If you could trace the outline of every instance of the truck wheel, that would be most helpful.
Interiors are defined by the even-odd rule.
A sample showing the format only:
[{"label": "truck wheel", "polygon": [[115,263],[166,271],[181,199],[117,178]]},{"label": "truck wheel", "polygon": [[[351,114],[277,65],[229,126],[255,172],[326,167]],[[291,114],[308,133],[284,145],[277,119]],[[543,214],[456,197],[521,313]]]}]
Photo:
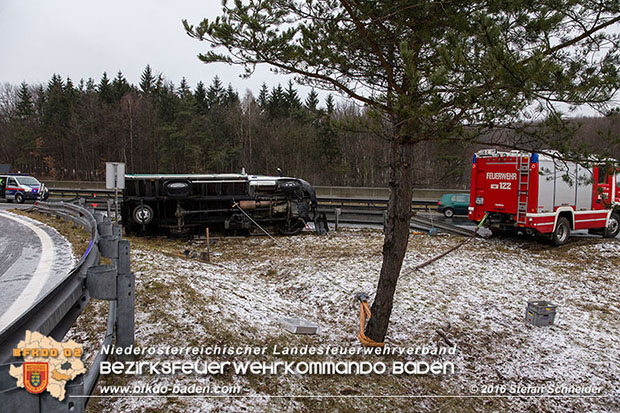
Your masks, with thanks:
[{"label": "truck wheel", "polygon": [[180,230],[178,229],[170,229],[169,232],[169,238],[173,239],[186,240],[190,238],[191,236],[191,230],[188,228],[181,228]]},{"label": "truck wheel", "polygon": [[144,204],[145,205],[139,205],[134,208],[132,215],[133,220],[138,224],[147,225],[152,222],[154,217],[154,213],[153,208],[148,205]]},{"label": "truck wheel", "polygon": [[566,217],[559,217],[557,224],[552,236],[552,240],[556,246],[564,245],[568,240],[570,236],[570,223]]},{"label": "truck wheel", "polygon": [[444,216],[447,218],[452,218],[454,215],[454,209],[450,208],[446,208],[444,211]]},{"label": "truck wheel", "polygon": [[21,204],[24,203],[25,199],[24,195],[21,193],[19,192],[15,194],[15,200],[16,202]]},{"label": "truck wheel", "polygon": [[614,212],[615,213],[612,213],[609,219],[604,235],[607,238],[615,238],[618,234],[620,231],[620,216],[618,213]]},{"label": "truck wheel", "polygon": [[505,231],[501,230],[503,229],[495,228],[490,228],[491,236],[489,237],[496,238],[505,235]]}]

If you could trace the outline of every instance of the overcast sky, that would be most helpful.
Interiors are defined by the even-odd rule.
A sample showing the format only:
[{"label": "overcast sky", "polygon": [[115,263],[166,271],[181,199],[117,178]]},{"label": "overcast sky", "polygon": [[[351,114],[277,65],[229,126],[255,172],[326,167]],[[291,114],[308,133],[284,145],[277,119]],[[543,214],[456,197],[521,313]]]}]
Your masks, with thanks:
[{"label": "overcast sky", "polygon": [[[248,88],[256,95],[263,81],[271,87],[288,82],[289,77],[272,74],[266,66],[258,67],[251,79],[241,79],[242,68],[220,64],[205,65],[198,60],[197,54],[208,50],[206,43],[190,38],[184,31],[181,20],[186,19],[192,24],[197,24],[205,17],[212,19],[221,13],[221,0],[106,0],[102,1],[84,0],[0,0],[0,83],[20,84],[23,80],[30,84],[47,83],[54,72],[75,82],[92,77],[98,82],[105,70],[112,79],[120,69],[130,83],[137,84],[141,73],[147,64],[178,86],[184,75],[192,89],[201,80],[208,85],[217,74],[226,86],[229,82],[243,95]],[[576,113],[594,115],[592,110],[584,108]],[[305,96],[304,88],[300,87],[301,94]]]},{"label": "overcast sky", "polygon": [[262,83],[266,82],[270,87],[288,82],[288,77],[274,75],[265,67],[260,67],[248,81],[238,78],[243,69],[221,64],[206,65],[198,60],[197,53],[207,50],[207,44],[193,39],[186,35],[180,20],[186,19],[193,24],[200,22],[204,17],[213,18],[221,13],[221,0],[107,0],[103,1],[81,0],[0,0],[0,83],[20,84],[23,80],[30,84],[47,83],[54,73],[71,78],[76,84],[79,79],[92,77],[98,82],[105,70],[112,79],[120,69],[130,83],[138,84],[140,75],[147,64],[178,86],[184,75],[192,88],[201,80],[208,85],[217,74],[227,86],[229,82],[243,95],[248,88],[256,95]]}]

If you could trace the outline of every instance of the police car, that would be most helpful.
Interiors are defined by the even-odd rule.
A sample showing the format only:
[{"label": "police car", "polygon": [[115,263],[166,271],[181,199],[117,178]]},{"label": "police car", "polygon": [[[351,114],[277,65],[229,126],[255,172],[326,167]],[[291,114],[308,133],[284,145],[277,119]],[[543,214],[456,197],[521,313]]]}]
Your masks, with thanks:
[{"label": "police car", "polygon": [[26,174],[5,174],[0,176],[0,200],[7,200],[7,202],[13,202],[22,203],[27,200],[46,200],[49,196],[49,192],[47,188],[35,178]]}]

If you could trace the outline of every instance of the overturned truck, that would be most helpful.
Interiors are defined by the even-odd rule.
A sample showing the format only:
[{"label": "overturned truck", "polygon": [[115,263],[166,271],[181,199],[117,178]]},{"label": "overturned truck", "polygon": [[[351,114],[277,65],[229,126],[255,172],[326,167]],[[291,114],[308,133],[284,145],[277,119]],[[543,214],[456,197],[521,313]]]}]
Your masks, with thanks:
[{"label": "overturned truck", "polygon": [[[123,226],[127,232],[167,235],[174,238],[183,238],[204,234],[206,229],[231,235],[255,234],[264,230],[285,235],[292,235],[301,232],[307,223],[317,220],[317,197],[314,189],[308,182],[297,178],[240,174],[144,175],[126,175],[121,210]],[[325,232],[326,226],[322,219],[318,219],[317,232]]]}]

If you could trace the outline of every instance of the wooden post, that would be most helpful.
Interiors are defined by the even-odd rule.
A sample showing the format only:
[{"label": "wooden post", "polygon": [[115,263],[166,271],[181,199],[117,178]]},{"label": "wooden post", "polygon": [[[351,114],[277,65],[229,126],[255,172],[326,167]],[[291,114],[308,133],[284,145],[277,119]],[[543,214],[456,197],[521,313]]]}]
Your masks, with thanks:
[{"label": "wooden post", "polygon": [[210,236],[209,229],[207,226],[206,231],[207,249],[207,262],[210,262]]}]

